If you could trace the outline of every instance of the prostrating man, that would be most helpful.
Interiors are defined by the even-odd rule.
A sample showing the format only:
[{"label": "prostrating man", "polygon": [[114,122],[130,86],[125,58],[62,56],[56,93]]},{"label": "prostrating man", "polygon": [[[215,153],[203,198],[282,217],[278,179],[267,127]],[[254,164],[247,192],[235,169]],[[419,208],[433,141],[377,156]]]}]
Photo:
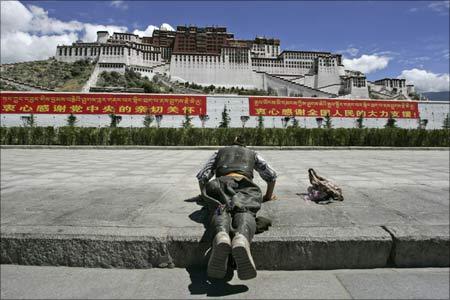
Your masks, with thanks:
[{"label": "prostrating man", "polygon": [[[257,274],[255,265],[250,250],[250,243],[256,231],[255,217],[263,202],[272,200],[277,174],[257,152],[245,147],[245,143],[242,138],[238,136],[232,145],[221,149],[214,153],[197,175],[202,196],[208,206],[211,217],[211,225],[215,232],[207,272],[209,277],[219,279],[224,278],[227,271],[229,253],[231,252],[237,266],[238,277],[242,280],[255,278]],[[267,182],[267,188],[264,198],[260,189],[253,181],[253,170],[257,171],[263,180]],[[216,179],[209,181],[215,174]],[[231,242],[230,233],[233,238]]]}]

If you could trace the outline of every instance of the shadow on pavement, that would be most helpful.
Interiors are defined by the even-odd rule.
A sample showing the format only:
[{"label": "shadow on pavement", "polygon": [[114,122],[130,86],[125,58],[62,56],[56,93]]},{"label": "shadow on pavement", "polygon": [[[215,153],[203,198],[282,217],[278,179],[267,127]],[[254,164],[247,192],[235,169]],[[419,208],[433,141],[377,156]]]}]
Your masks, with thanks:
[{"label": "shadow on pavement", "polygon": [[209,227],[210,219],[210,214],[207,207],[203,205],[205,205],[200,195],[193,197],[183,200],[186,202],[196,203],[197,205],[201,206],[201,208],[191,213],[189,216],[190,219],[195,222],[203,225],[205,230],[201,239],[201,242],[211,242],[213,238],[213,232],[212,228]]},{"label": "shadow on pavement", "polygon": [[[224,279],[221,280],[208,278],[206,270],[206,263],[202,266],[190,266],[185,269],[189,273],[191,282],[188,287],[189,290],[192,295],[200,295],[205,294],[208,296],[215,296],[213,297],[230,295],[242,293],[248,291],[248,287],[245,285],[232,285],[228,283],[234,276],[235,265],[231,255],[228,261],[227,273]],[[203,225],[205,230],[201,240],[203,242],[212,242],[213,229],[209,227],[210,219],[210,213],[199,195],[198,196],[183,200],[186,202],[193,202],[203,207],[191,213],[188,217],[193,221]],[[209,260],[209,251],[204,255],[205,262]]]},{"label": "shadow on pavement", "polygon": [[232,267],[228,267],[228,271],[224,279],[220,280],[207,278],[206,267],[192,266],[194,267],[187,267],[186,270],[190,276],[191,284],[187,287],[192,295],[199,295],[206,294],[206,296],[216,297],[237,294],[247,292],[249,288],[245,285],[237,284],[239,285],[232,285],[227,282],[233,278],[234,272]]},{"label": "shadow on pavement", "polygon": [[324,205],[333,203],[336,202],[331,199],[324,200],[318,201],[306,200],[305,197],[306,195],[307,197],[308,193],[296,193],[296,195],[300,196],[305,202],[312,203],[320,205]]}]

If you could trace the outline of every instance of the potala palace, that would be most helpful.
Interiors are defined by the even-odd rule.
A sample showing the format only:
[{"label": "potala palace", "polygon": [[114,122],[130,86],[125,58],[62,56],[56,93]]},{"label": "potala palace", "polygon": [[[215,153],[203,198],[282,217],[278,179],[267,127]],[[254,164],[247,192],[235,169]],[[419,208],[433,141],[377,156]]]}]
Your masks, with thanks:
[{"label": "potala palace", "polygon": [[414,92],[414,86],[406,84],[404,79],[386,78],[369,83],[363,73],[346,69],[342,62],[342,55],[328,52],[299,51],[281,50],[279,39],[258,37],[253,40],[238,40],[224,27],[208,27],[178,26],[175,32],[162,28],[154,31],[151,37],[142,37],[129,33],[115,33],[111,35],[106,31],[98,31],[96,42],[86,43],[81,41],[68,45],[57,46],[55,58],[60,61],[71,62],[83,59],[89,59],[97,62],[91,81],[95,85],[96,76],[103,71],[115,71],[124,73],[127,68],[137,71],[151,79],[156,74],[164,74],[173,81],[194,83],[205,86],[209,85],[273,91],[280,96],[325,97],[330,98],[369,99],[369,92],[381,99],[396,99],[401,100],[410,99],[410,94]]}]

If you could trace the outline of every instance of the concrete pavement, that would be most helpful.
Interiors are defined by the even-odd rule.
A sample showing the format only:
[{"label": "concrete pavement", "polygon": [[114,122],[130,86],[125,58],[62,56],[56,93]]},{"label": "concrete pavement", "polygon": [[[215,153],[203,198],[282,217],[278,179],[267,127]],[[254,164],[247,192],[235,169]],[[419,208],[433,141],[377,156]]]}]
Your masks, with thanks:
[{"label": "concrete pavement", "polygon": [[208,281],[203,270],[195,269],[181,269],[163,270],[159,269],[143,270],[114,270],[59,267],[48,267],[1,265],[2,286],[1,291],[1,299],[153,299],[218,298],[263,299],[449,299],[449,268],[397,269],[348,270],[316,271],[259,271],[257,278],[249,281],[241,281],[236,276],[228,283],[212,283]]},{"label": "concrete pavement", "polygon": [[[208,247],[208,235],[203,231],[204,211],[194,202],[199,190],[194,175],[211,154],[213,150],[81,150],[59,149],[1,149],[1,191],[2,263],[132,268],[142,268],[175,266],[180,267],[204,262],[203,255]],[[449,151],[389,150],[356,150],[292,151],[260,150],[261,154],[279,173],[276,190],[279,201],[265,203],[259,215],[271,218],[274,223],[270,230],[256,236],[252,249],[259,269],[311,269],[370,268],[390,266],[416,267],[449,266]],[[321,205],[304,201],[301,195],[309,184],[306,170],[312,166],[318,173],[337,182],[343,188],[345,201]],[[266,184],[256,175],[256,181],[264,189]]]}]

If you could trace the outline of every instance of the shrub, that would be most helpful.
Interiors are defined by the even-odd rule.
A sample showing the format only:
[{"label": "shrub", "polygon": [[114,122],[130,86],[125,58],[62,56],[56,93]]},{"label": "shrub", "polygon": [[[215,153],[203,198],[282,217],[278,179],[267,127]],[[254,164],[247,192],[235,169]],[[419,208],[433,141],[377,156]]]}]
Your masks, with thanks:
[{"label": "shrub", "polygon": [[20,145],[159,145],[163,146],[186,145],[224,145],[231,144],[237,134],[244,137],[248,145],[253,146],[383,146],[406,147],[420,146],[431,147],[446,147],[450,146],[449,134],[447,129],[432,130],[389,128],[384,129],[368,128],[361,129],[355,128],[320,129],[316,128],[309,129],[289,127],[285,129],[277,128],[149,128],[132,128],[108,127],[100,128],[66,126],[62,127],[0,127],[1,144]]}]

